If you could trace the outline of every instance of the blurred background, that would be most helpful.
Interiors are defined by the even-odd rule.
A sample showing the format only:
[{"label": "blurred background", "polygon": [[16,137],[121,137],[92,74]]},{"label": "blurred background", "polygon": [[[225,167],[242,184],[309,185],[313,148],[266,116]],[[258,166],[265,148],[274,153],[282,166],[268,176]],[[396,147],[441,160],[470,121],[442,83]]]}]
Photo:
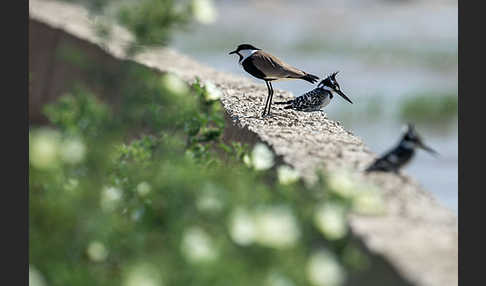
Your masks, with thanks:
[{"label": "blurred background", "polygon": [[[214,68],[250,78],[259,84],[263,84],[243,71],[237,62],[237,57],[227,55],[240,43],[250,43],[275,55],[290,64],[321,77],[339,70],[338,80],[343,90],[354,101],[353,106],[338,97],[326,109],[329,118],[341,122],[345,128],[364,140],[372,151],[382,155],[400,139],[402,125],[413,121],[426,142],[440,153],[440,157],[434,157],[425,152],[418,152],[413,163],[406,167],[405,171],[436,196],[442,204],[457,212],[458,188],[458,127],[457,123],[458,41],[457,1],[447,0],[353,0],[331,1],[325,0],[287,1],[281,0],[247,1],[228,0],[214,2],[218,12],[212,23],[205,25],[192,25],[187,33],[178,33],[174,35],[171,46]],[[296,96],[315,88],[304,81],[275,82],[274,88],[291,91]]]},{"label": "blurred background", "polygon": [[[29,285],[122,285],[126,286],[189,285],[250,285],[282,286],[303,285],[329,286],[386,285],[409,286],[410,274],[402,269],[402,263],[391,263],[378,254],[368,251],[350,230],[347,218],[349,214],[384,215],[386,208],[379,188],[354,180],[345,172],[329,172],[312,186],[305,184],[291,166],[280,164],[266,145],[257,143],[251,151],[248,146],[222,140],[225,123],[220,98],[223,94],[212,81],[187,82],[171,72],[160,73],[133,61],[113,58],[100,48],[52,26],[51,20],[84,33],[89,26],[104,44],[116,37],[124,39],[124,33],[110,24],[117,23],[131,32],[136,40],[127,43],[126,56],[133,56],[147,48],[166,46],[176,49],[217,70],[243,76],[264,87],[263,83],[252,78],[239,67],[236,57],[227,54],[240,43],[251,43],[310,73],[322,76],[339,70],[338,80],[343,90],[353,101],[352,105],[337,97],[326,109],[327,115],[364,140],[372,151],[381,154],[396,145],[405,122],[414,122],[426,143],[441,154],[437,159],[421,151],[405,171],[457,214],[457,104],[457,1],[354,0],[336,1],[87,0],[64,0],[88,7],[89,11],[70,4],[40,0],[30,0],[29,9]],[[315,88],[304,81],[275,83],[275,89],[291,91],[296,96]],[[435,281],[450,281],[455,269],[451,266],[445,271],[427,271]],[[455,256],[445,255],[427,257],[430,261],[450,263]],[[417,256],[412,253],[406,262],[416,265]],[[423,251],[423,240],[416,240],[419,250]]]}]

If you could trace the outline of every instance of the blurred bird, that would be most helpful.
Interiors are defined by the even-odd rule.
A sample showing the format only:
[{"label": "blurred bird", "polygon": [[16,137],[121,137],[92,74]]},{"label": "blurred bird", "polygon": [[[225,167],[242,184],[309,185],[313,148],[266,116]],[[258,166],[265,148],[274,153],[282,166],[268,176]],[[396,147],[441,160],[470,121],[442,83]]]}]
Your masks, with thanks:
[{"label": "blurred bird", "polygon": [[238,54],[239,58],[239,64],[242,65],[243,69],[251,75],[266,82],[268,93],[264,110],[262,116],[270,115],[271,105],[274,91],[271,82],[274,81],[288,79],[301,79],[313,83],[317,82],[319,77],[305,72],[287,64],[278,58],[264,51],[249,44],[240,44],[236,50],[230,52],[229,54]]},{"label": "blurred bird", "polygon": [[324,107],[328,105],[333,97],[335,93],[341,96],[346,100],[352,104],[352,101],[342,92],[340,87],[335,77],[340,72],[334,72],[319,83],[319,85],[314,89],[306,93],[291,100],[284,102],[275,102],[275,104],[288,104],[283,109],[291,109],[299,111],[309,112],[318,111],[322,111]]},{"label": "blurred bird", "polygon": [[420,148],[426,150],[426,151],[436,155],[438,154],[437,152],[424,144],[421,138],[415,130],[414,125],[409,123],[406,128],[407,128],[402,137],[401,140],[397,146],[379,158],[368,167],[365,171],[368,172],[374,171],[389,172],[393,172],[398,173],[398,170],[406,165],[413,157],[415,153],[416,148]]}]

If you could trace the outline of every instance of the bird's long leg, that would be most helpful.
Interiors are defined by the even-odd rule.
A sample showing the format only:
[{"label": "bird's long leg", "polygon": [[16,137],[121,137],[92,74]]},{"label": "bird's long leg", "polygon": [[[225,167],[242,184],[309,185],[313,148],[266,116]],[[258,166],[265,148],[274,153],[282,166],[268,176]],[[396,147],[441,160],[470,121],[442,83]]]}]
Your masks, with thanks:
[{"label": "bird's long leg", "polygon": [[269,102],[271,91],[271,87],[270,89],[269,83],[270,82],[266,81],[265,82],[267,86],[267,89],[268,93],[266,101],[264,110],[262,116],[265,116],[266,115],[267,107]]},{"label": "bird's long leg", "polygon": [[271,115],[271,106],[273,98],[274,91],[271,82],[268,82],[268,83],[270,87],[270,96],[268,110],[267,115]]}]

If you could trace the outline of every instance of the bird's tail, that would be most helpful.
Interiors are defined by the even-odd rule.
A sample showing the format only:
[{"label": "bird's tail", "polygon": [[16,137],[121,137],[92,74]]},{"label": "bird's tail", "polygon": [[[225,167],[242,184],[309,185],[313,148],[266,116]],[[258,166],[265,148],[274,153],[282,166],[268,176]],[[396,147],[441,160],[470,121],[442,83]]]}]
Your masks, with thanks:
[{"label": "bird's tail", "polygon": [[373,172],[379,171],[377,172],[391,171],[391,169],[389,170],[386,166],[382,166],[384,165],[377,163],[379,162],[374,162],[374,163],[367,167],[365,170],[366,173]]},{"label": "bird's tail", "polygon": [[307,73],[302,77],[299,78],[307,81],[313,84],[319,80],[319,77],[315,76],[316,75],[308,74]]},{"label": "bird's tail", "polygon": [[293,99],[288,101],[282,102],[273,102],[273,104],[292,104],[294,100]]}]

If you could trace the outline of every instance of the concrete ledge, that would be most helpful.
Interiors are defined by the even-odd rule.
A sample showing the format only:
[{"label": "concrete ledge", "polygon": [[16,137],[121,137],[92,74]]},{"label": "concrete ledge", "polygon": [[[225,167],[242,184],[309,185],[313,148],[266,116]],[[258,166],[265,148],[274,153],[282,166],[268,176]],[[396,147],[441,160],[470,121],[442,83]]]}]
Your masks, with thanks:
[{"label": "concrete ledge", "polygon": [[[353,234],[374,257],[379,268],[368,274],[367,284],[362,281],[350,281],[348,285],[424,285],[431,286],[458,285],[458,241],[457,218],[451,211],[441,206],[411,178],[405,175],[401,177],[390,174],[374,174],[366,175],[361,171],[376,157],[361,140],[335,121],[324,118],[319,114],[309,114],[278,110],[275,105],[273,111],[275,118],[259,119],[266,95],[265,84],[255,84],[244,78],[216,71],[170,49],[158,49],[145,52],[130,60],[124,56],[123,49],[132,36],[118,26],[113,41],[104,44],[96,37],[86,10],[74,5],[49,1],[31,0],[29,4],[30,27],[29,70],[36,74],[31,83],[29,98],[29,110],[31,122],[41,119],[39,106],[57,97],[67,90],[66,78],[76,78],[81,76],[80,72],[55,63],[55,51],[66,42],[79,47],[100,64],[113,70],[120,66],[120,62],[132,61],[161,72],[171,71],[192,82],[197,76],[204,80],[211,80],[225,92],[222,101],[226,112],[227,126],[224,136],[225,140],[237,140],[252,144],[261,141],[270,146],[283,161],[300,171],[308,182],[315,180],[315,171],[320,168],[334,170],[342,167],[351,170],[353,178],[373,183],[383,189],[387,213],[382,216],[351,216],[350,223]],[[277,89],[273,100],[290,99],[292,94]],[[373,277],[374,273],[380,273],[380,277]]]}]

